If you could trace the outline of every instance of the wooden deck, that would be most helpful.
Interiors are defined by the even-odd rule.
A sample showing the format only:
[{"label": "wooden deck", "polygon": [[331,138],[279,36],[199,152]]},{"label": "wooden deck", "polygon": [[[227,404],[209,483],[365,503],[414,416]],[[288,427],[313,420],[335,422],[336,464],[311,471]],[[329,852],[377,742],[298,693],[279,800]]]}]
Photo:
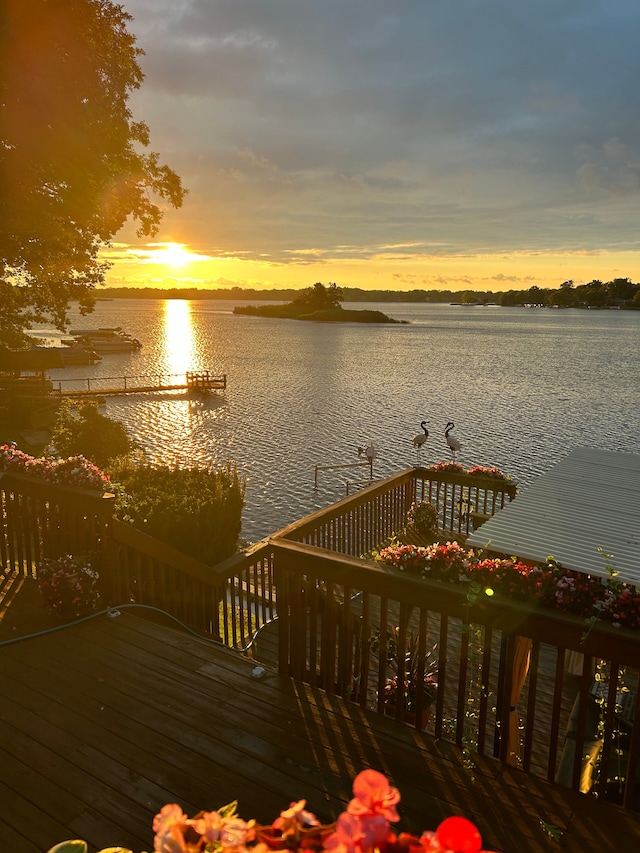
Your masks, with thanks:
[{"label": "wooden deck", "polygon": [[[167,802],[178,802],[190,815],[238,799],[240,816],[270,823],[293,800],[301,798],[324,820],[334,819],[349,799],[352,779],[359,770],[370,766],[385,772],[402,793],[402,828],[412,831],[435,827],[444,816],[463,813],[479,825],[487,848],[509,853],[562,850],[586,852],[634,850],[640,845],[640,818],[610,805],[536,780],[486,759],[467,770],[456,748],[267,670],[261,679],[252,677],[254,662],[185,630],[174,621],[149,610],[127,609],[17,642],[16,636],[45,625],[34,582],[26,581],[0,587],[0,640],[13,640],[0,648],[2,738],[0,742],[0,851],[42,853],[57,841],[73,837],[86,838],[91,849],[120,844],[137,852],[152,847],[152,816]],[[555,828],[561,840],[555,843],[543,826]]]},{"label": "wooden deck", "polygon": [[[553,702],[553,675],[555,668],[555,661],[550,648],[542,648],[539,662],[537,692],[537,714],[534,720],[535,743],[547,747],[547,742]],[[461,624],[452,619],[449,624],[448,647],[448,665],[455,673],[444,698],[444,717],[455,721],[457,694],[457,683],[456,674],[460,659],[460,643],[462,636]],[[277,670],[278,658],[278,628],[277,621],[264,626],[247,651],[248,656]],[[562,699],[561,732],[566,730],[570,714],[579,689],[579,678],[566,672],[563,680]],[[379,666],[377,654],[372,654],[369,662],[370,676],[368,687],[368,707],[373,711],[377,706],[376,675]],[[531,759],[531,767],[534,773],[542,779],[547,778],[547,752],[541,749],[533,752]],[[525,728],[529,685],[528,679],[517,704],[521,730]],[[497,652],[492,656],[493,664],[489,674],[488,691],[492,696],[497,696],[498,689]],[[432,614],[429,626],[429,636],[435,638],[439,637],[440,621],[438,614]],[[486,743],[488,753],[493,748],[495,733],[493,724],[488,721],[485,732]],[[433,712],[424,730],[433,735],[435,731]],[[561,737],[558,747],[557,762],[561,760],[564,741]],[[359,614],[361,609],[357,600],[352,603],[352,613]],[[500,639],[499,634],[492,638],[497,651]],[[376,618],[371,608],[369,615],[375,623]]]}]

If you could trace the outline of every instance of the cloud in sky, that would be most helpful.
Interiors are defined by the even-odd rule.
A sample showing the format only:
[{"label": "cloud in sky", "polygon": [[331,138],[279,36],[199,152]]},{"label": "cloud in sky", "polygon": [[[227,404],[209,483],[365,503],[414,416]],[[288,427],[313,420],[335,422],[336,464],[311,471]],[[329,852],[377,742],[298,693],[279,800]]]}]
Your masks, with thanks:
[{"label": "cloud in sky", "polygon": [[[147,79],[132,99],[133,114],[150,124],[152,146],[182,177],[189,194],[181,211],[167,213],[160,237],[227,264],[210,270],[210,282],[224,281],[307,286],[319,278],[357,286],[396,287],[402,277],[457,280],[459,287],[499,288],[525,281],[555,287],[565,278],[605,278],[640,275],[637,219],[640,208],[640,58],[636,43],[640,25],[638,0],[392,0],[123,0],[124,9],[135,17],[129,26],[146,54],[140,61]],[[118,237],[133,242],[133,228]]]}]

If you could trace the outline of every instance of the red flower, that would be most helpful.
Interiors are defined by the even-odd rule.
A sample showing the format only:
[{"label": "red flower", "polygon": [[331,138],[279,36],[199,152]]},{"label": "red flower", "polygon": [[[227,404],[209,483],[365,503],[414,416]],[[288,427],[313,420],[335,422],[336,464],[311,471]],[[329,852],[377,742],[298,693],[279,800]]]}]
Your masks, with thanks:
[{"label": "red flower", "polygon": [[481,853],[482,843],[482,838],[476,826],[466,818],[453,816],[446,819],[439,825],[436,834],[436,839],[443,849],[452,853]]}]

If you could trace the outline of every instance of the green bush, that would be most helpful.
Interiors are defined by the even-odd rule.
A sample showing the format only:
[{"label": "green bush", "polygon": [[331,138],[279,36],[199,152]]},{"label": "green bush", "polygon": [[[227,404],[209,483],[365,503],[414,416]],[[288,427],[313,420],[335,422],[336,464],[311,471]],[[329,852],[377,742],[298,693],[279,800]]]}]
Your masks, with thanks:
[{"label": "green bush", "polygon": [[122,424],[99,412],[96,401],[86,401],[77,405],[66,400],[61,404],[53,431],[51,441],[57,455],[61,457],[70,457],[81,455],[103,469],[115,458],[129,454],[132,449],[132,443]]},{"label": "green bush", "polygon": [[245,499],[245,482],[239,479],[236,466],[230,464],[217,469],[183,468],[137,464],[130,459],[119,459],[109,469],[109,473],[120,494],[117,504],[117,515],[150,535],[211,566],[229,557],[237,550],[242,521],[241,517]]}]

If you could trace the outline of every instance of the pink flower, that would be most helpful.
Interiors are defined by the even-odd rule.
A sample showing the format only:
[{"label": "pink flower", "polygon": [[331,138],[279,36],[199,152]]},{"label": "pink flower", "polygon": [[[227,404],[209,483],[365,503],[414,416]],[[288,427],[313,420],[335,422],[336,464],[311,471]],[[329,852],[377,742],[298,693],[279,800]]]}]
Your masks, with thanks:
[{"label": "pink flower", "polygon": [[375,849],[379,850],[383,847],[389,836],[389,824],[387,819],[381,814],[369,816],[364,816],[360,818],[360,830],[361,846],[363,850],[367,851]]},{"label": "pink flower", "polygon": [[188,853],[189,849],[186,845],[185,834],[189,821],[187,816],[177,804],[166,804],[154,818],[153,829],[155,833],[154,844],[154,853]]},{"label": "pink flower", "polygon": [[359,819],[347,812],[343,812],[339,817],[336,824],[336,831],[325,840],[324,849],[337,853],[354,853],[361,836]]},{"label": "pink flower", "polygon": [[231,817],[224,820],[222,826],[218,839],[223,849],[228,850],[236,850],[241,851],[245,849],[245,845],[249,834],[249,828],[247,823],[239,817]]},{"label": "pink flower", "polygon": [[380,814],[361,816],[352,814],[347,811],[342,813],[339,817],[336,824],[336,831],[324,842],[324,848],[335,853],[362,853],[382,848],[389,836],[389,824],[385,817]]},{"label": "pink flower", "polygon": [[368,768],[357,775],[353,784],[354,797],[347,806],[347,810],[350,814],[358,816],[369,815],[381,815],[389,821],[398,821],[399,817],[395,807],[400,800],[400,794],[398,790],[390,785],[387,779],[383,774]]},{"label": "pink flower", "polygon": [[37,459],[15,448],[5,444],[0,449],[0,469],[13,470],[19,471],[26,475],[37,477],[49,482],[80,486],[104,491],[109,483],[109,477],[82,456],[71,457],[67,459],[51,459],[41,458]]},{"label": "pink flower", "polygon": [[280,831],[283,836],[296,835],[301,828],[305,827],[318,826],[319,822],[316,816],[305,808],[307,801],[303,799],[291,804],[289,809],[282,811],[280,815],[272,824],[273,828]]},{"label": "pink flower", "polygon": [[[231,803],[217,811],[201,812],[190,820],[176,803],[165,805],[154,820],[154,853],[270,853],[275,850],[319,853],[322,849],[333,853],[492,853],[482,849],[482,839],[476,826],[464,817],[451,817],[442,822],[435,832],[425,832],[419,837],[406,833],[396,834],[390,830],[389,820],[399,820],[395,808],[401,797],[382,773],[369,769],[357,775],[353,785],[354,797],[333,826],[320,824],[315,816],[306,810],[306,800],[294,801],[269,828],[256,826],[254,821],[247,823],[235,814],[236,803]],[[283,836],[287,827],[311,827],[312,837]],[[266,837],[260,835],[260,830],[267,830]]]}]

